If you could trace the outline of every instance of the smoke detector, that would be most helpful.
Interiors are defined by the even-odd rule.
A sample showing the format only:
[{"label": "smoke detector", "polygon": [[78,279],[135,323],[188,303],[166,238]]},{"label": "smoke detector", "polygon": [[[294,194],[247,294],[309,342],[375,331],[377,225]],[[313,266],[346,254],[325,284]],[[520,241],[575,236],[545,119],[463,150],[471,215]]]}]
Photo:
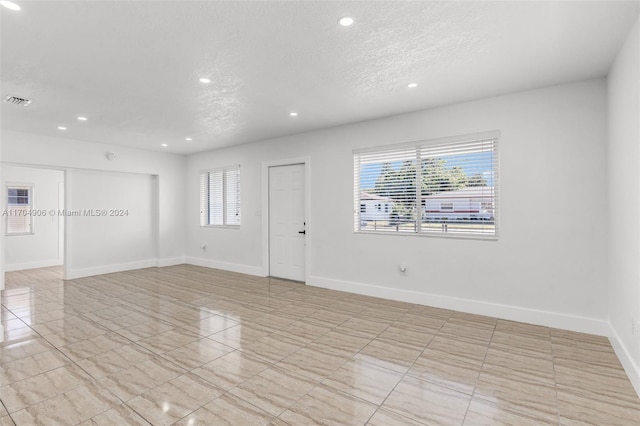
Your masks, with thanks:
[{"label": "smoke detector", "polygon": [[5,103],[7,103],[19,106],[24,106],[24,107],[28,106],[31,102],[31,100],[14,96],[7,96],[4,100]]}]

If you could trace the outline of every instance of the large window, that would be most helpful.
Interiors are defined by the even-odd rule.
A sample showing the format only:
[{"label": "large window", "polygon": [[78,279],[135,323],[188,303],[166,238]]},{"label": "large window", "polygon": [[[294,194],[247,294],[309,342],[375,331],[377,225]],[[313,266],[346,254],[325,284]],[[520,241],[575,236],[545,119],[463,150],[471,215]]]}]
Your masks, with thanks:
[{"label": "large window", "polygon": [[7,187],[7,209],[5,213],[7,218],[7,224],[6,231],[7,235],[11,235],[28,234],[33,232],[32,227],[32,217],[31,213],[33,190],[31,186],[23,186],[11,185]]},{"label": "large window", "polygon": [[[497,152],[498,132],[480,134],[354,151],[354,208],[354,226],[356,232],[380,232],[404,234],[489,237],[497,237],[498,163]],[[374,200],[377,206],[382,203],[390,207],[382,212],[372,207],[367,208]]]},{"label": "large window", "polygon": [[240,189],[240,166],[233,166],[201,172],[200,177],[200,226],[221,226],[236,227],[240,226],[241,214]]}]

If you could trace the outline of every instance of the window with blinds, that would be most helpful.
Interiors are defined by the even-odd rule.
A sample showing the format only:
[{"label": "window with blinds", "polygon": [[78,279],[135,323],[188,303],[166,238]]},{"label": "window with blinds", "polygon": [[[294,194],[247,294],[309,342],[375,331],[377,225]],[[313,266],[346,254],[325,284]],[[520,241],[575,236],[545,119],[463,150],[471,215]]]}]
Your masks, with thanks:
[{"label": "window with blinds", "polygon": [[240,181],[240,165],[236,166],[228,167],[206,171],[200,173],[200,226],[218,226],[239,227],[241,218]]},{"label": "window with blinds", "polygon": [[356,232],[381,232],[385,233],[496,238],[497,233],[498,169],[498,132],[479,134],[354,151],[354,228]]},{"label": "window with blinds", "polygon": [[9,186],[7,189],[7,208],[6,213],[7,221],[6,234],[10,235],[27,234],[32,233],[32,225],[33,225],[31,212],[32,206],[32,187],[28,186]]}]

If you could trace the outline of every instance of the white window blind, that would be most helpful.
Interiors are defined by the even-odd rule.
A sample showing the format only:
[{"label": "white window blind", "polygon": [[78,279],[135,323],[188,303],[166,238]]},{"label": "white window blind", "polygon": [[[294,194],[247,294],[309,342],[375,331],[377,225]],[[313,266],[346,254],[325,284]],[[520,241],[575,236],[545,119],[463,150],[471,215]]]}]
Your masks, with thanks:
[{"label": "white window blind", "polygon": [[8,235],[32,233],[32,217],[30,213],[32,205],[32,187],[28,186],[9,186],[7,189],[7,225],[6,232]]},{"label": "white window blind", "polygon": [[412,234],[432,234],[453,236],[497,237],[498,161],[497,151],[498,137],[497,132],[420,142],[354,152],[354,227],[356,232],[382,232]]},{"label": "white window blind", "polygon": [[229,226],[231,227],[240,226],[241,211],[240,188],[240,166],[234,166],[206,171],[200,173],[200,226]]}]

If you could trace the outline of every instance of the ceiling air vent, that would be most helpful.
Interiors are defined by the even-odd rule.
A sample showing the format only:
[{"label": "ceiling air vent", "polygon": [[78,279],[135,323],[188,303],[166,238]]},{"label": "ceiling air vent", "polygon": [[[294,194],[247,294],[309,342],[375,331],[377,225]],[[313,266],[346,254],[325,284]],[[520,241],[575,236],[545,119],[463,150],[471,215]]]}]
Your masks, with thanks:
[{"label": "ceiling air vent", "polygon": [[5,103],[7,103],[19,106],[28,106],[31,102],[31,100],[14,96],[7,96],[4,100]]}]

